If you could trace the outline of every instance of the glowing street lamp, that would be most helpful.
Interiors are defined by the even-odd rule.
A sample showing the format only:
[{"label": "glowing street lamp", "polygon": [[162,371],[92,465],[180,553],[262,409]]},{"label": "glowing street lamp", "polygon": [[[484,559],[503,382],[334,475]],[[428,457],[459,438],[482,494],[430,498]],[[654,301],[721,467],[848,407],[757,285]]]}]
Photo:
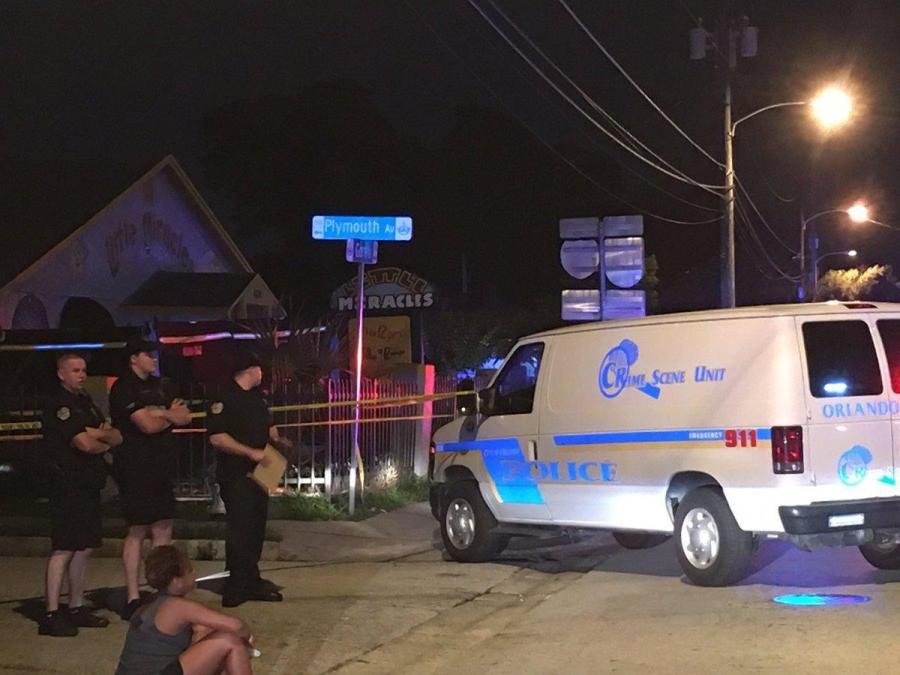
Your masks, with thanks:
[{"label": "glowing street lamp", "polygon": [[818,267],[820,262],[826,258],[834,256],[838,256],[845,255],[851,258],[855,258],[858,254],[857,250],[853,249],[848,250],[831,252],[822,255],[815,258],[813,267],[814,271],[814,277],[813,294],[812,298],[814,301],[817,296],[818,274]]},{"label": "glowing street lamp", "polygon": [[869,208],[860,202],[857,202],[847,210],[847,212],[853,222],[858,223],[868,222],[869,218]]},{"label": "glowing street lamp", "polygon": [[[805,297],[805,291],[808,287],[806,277],[807,266],[806,262],[807,242],[807,226],[813,221],[824,215],[839,213],[846,213],[854,223],[875,222],[871,220],[868,207],[862,201],[858,201],[846,209],[827,209],[806,217],[801,213],[801,229],[800,254],[801,284],[798,292],[801,299]],[[817,280],[817,268],[820,258],[815,258],[818,246],[818,237],[813,236],[811,250],[813,279],[812,284],[814,297]],[[837,252],[837,254],[846,254],[852,257],[856,256],[856,250]]]},{"label": "glowing street lamp", "polygon": [[836,87],[829,87],[818,94],[810,103],[812,115],[820,124],[824,128],[828,130],[844,124],[849,120],[852,110],[852,102],[847,93]]},{"label": "glowing street lamp", "polygon": [[[736,306],[735,287],[735,205],[733,142],[738,125],[768,110],[796,106],[809,106],[811,114],[824,129],[829,131],[840,126],[849,120],[853,106],[849,95],[837,86],[830,86],[810,100],[781,102],[762,107],[732,122],[730,87],[726,87],[725,124],[725,160],[723,168],[725,175],[724,210],[723,263],[722,307],[732,307]],[[804,255],[801,251],[801,267],[805,272]],[[805,226],[807,221],[803,222],[802,237],[805,242]],[[858,222],[868,220],[867,215],[863,220]]]}]

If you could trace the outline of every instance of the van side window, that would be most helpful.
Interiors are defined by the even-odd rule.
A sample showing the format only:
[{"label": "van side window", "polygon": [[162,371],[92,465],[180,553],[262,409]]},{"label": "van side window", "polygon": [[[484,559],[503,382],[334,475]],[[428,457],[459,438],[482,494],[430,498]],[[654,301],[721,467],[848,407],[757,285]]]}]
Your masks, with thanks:
[{"label": "van side window", "polygon": [[491,414],[527,414],[532,412],[537,380],[544,347],[544,343],[532,343],[519,347],[507,361],[497,378],[495,386],[496,396]]},{"label": "van side window", "polygon": [[802,326],[811,394],[816,398],[877,395],[883,392],[882,379],[870,330],[864,321],[848,321],[806,322]]},{"label": "van side window", "polygon": [[878,320],[877,324],[882,340],[887,358],[888,365],[890,373],[891,384],[893,392],[900,393],[900,320]]}]

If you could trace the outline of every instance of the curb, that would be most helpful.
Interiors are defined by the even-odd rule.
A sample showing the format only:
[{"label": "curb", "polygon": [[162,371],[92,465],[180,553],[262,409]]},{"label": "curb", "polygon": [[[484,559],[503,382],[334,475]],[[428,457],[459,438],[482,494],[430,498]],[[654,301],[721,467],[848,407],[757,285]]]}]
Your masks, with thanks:
[{"label": "curb", "polygon": [[[46,558],[50,551],[50,537],[14,536],[0,536],[0,556],[13,557],[33,557]],[[225,540],[190,539],[192,540],[176,540],[173,545],[186,552],[190,560],[212,560],[219,561],[225,559]],[[110,558],[119,558],[122,554],[123,539],[104,539],[101,547],[93,551],[93,557]],[[275,561],[281,559],[281,542],[264,541],[261,561]],[[149,551],[149,544],[145,542],[144,549]]]}]

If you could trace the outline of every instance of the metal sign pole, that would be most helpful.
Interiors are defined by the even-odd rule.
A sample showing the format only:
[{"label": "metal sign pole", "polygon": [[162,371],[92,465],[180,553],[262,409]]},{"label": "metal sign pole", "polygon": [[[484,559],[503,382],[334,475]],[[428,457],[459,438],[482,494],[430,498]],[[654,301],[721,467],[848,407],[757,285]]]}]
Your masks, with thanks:
[{"label": "metal sign pole", "polygon": [[348,509],[350,514],[354,514],[358,464],[361,454],[359,442],[360,434],[361,408],[361,389],[363,350],[363,324],[365,300],[365,263],[360,262],[358,268],[358,297],[357,320],[356,364],[355,383],[355,413],[353,431],[354,442],[351,458],[349,489],[349,502]]}]

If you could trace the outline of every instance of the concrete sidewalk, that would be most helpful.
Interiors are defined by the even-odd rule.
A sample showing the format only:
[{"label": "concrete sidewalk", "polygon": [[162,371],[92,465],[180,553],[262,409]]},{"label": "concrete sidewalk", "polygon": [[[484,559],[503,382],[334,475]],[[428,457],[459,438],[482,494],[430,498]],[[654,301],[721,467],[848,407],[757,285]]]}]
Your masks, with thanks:
[{"label": "concrete sidewalk", "polygon": [[[438,524],[432,516],[427,502],[414,504],[358,522],[346,521],[311,521],[269,520],[268,527],[278,532],[283,538],[282,542],[265,542],[262,560],[273,560],[311,562],[380,562],[430,550],[441,545]],[[46,557],[50,548],[50,539],[46,537],[0,536],[0,556],[29,557]],[[179,540],[187,546],[189,556],[195,560],[224,560],[224,540]],[[94,558],[120,558],[122,539],[106,537],[102,548],[94,551]]]},{"label": "concrete sidewalk", "polygon": [[280,520],[269,521],[269,525],[282,535],[281,550],[281,560],[312,562],[377,562],[395,559],[440,548],[440,537],[438,524],[432,515],[428,503],[422,502],[378,515],[361,522],[341,521],[321,521],[317,522]]}]

